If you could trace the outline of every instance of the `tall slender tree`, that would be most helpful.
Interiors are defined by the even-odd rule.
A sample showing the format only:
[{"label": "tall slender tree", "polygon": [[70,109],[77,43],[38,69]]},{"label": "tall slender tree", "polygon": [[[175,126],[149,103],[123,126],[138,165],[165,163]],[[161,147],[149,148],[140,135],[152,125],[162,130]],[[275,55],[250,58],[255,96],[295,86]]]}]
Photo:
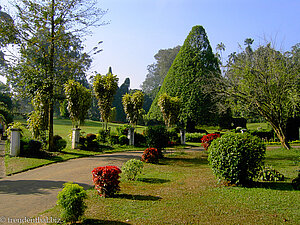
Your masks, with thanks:
[{"label": "tall slender tree", "polygon": [[[76,64],[75,60],[67,60],[71,57],[64,57],[62,49],[66,50],[68,47],[71,52],[73,47],[68,37],[75,37],[79,39],[84,35],[89,33],[91,27],[102,25],[101,18],[106,12],[96,7],[96,1],[80,0],[16,0],[15,7],[17,12],[15,24],[17,41],[20,43],[20,48],[21,58],[17,58],[17,67],[12,66],[8,78],[9,82],[15,87],[24,87],[23,92],[31,92],[32,96],[37,92],[46,92],[48,95],[41,95],[46,98],[45,101],[48,107],[48,114],[49,150],[51,151],[53,147],[53,104],[56,98],[56,90],[62,90],[61,85],[63,84],[59,80],[67,75],[72,78],[73,74],[62,72],[66,62],[74,62],[66,67],[74,68],[74,64],[79,65],[80,61]],[[22,78],[21,74],[25,74]],[[31,63],[33,59],[34,63]]]}]

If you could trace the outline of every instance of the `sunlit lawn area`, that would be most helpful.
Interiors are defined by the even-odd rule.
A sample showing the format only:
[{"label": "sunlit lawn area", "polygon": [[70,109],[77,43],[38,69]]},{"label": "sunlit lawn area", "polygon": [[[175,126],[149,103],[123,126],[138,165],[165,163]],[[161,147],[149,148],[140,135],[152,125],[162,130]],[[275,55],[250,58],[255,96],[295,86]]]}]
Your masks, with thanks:
[{"label": "sunlit lawn area", "polygon": [[[259,182],[256,187],[251,188],[235,187],[225,187],[218,184],[207,162],[207,154],[203,152],[180,153],[169,155],[157,165],[151,164],[146,164],[143,173],[137,181],[127,181],[121,177],[121,191],[113,198],[100,198],[94,189],[88,189],[87,210],[82,224],[121,224],[125,223],[134,224],[287,224],[299,224],[300,218],[300,200],[300,192],[293,190],[290,183],[292,178],[296,177],[299,166],[299,157],[300,149],[289,151],[279,149],[267,151],[267,163],[285,175],[287,179],[283,182]],[[41,215],[46,216],[59,217],[59,208],[54,207]]]}]

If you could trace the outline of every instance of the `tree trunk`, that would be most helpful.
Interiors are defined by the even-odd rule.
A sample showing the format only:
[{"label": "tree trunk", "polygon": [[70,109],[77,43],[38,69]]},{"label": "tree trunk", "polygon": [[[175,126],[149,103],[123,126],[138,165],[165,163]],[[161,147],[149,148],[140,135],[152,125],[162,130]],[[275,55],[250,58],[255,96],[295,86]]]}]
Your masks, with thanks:
[{"label": "tree trunk", "polygon": [[283,147],[288,150],[290,149],[290,146],[286,138],[286,135],[282,128],[283,127],[278,126],[280,125],[277,126],[273,123],[271,123],[272,126],[275,132],[281,143],[282,147]]},{"label": "tree trunk", "polygon": [[51,99],[50,98],[49,105],[49,118],[48,123],[49,135],[48,139],[49,137],[49,141],[48,145],[49,143],[48,149],[49,151],[53,151],[54,150],[53,147],[54,146],[53,139],[54,132],[53,129],[53,104]]}]

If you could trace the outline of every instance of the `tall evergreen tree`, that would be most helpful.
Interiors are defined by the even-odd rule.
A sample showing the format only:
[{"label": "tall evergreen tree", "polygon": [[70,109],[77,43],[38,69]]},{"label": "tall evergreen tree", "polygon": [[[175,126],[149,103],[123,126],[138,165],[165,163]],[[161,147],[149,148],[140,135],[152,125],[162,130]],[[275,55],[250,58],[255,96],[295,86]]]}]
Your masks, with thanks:
[{"label": "tall evergreen tree", "polygon": [[118,89],[114,97],[114,100],[112,106],[116,108],[116,116],[115,120],[121,122],[126,122],[126,114],[125,114],[122,102],[122,98],[125,94],[129,93],[130,81],[129,77],[128,79],[127,77],[124,82]]},{"label": "tall evergreen tree", "polygon": [[158,104],[159,97],[164,93],[174,97],[177,96],[181,99],[182,104],[179,117],[181,122],[186,125],[189,124],[195,125],[196,124],[207,124],[215,121],[214,105],[209,94],[203,92],[204,85],[208,85],[208,81],[211,77],[220,76],[220,69],[218,64],[218,60],[213,53],[205,31],[202,26],[194,26],[189,34],[171,66],[159,92],[156,97],[151,106],[148,116],[149,119],[157,119],[162,120],[162,116]]}]

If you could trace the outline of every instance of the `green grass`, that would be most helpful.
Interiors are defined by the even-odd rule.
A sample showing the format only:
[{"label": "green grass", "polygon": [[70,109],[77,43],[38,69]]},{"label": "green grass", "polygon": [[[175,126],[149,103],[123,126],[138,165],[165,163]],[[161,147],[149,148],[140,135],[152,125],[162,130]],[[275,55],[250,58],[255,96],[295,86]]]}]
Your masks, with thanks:
[{"label": "green grass", "polygon": [[[267,151],[267,162],[276,169],[283,172],[289,178],[285,181],[277,183],[269,182],[261,182],[255,188],[233,187],[225,187],[218,184],[207,162],[207,156],[205,152],[176,152],[162,160],[159,165],[145,164],[144,172],[137,181],[127,181],[121,177],[121,191],[113,198],[102,198],[97,195],[96,190],[88,189],[87,209],[82,224],[178,224],[295,224],[299,224],[300,218],[299,210],[300,206],[300,192],[293,190],[290,183],[292,178],[296,175],[296,170],[299,166],[299,160],[300,149],[290,151],[282,150]],[[43,216],[59,217],[59,209],[57,206],[45,212]]]},{"label": "green grass", "polygon": [[272,128],[271,127],[268,123],[247,123],[247,129],[252,130],[257,130],[257,128],[260,128],[268,130]]}]

